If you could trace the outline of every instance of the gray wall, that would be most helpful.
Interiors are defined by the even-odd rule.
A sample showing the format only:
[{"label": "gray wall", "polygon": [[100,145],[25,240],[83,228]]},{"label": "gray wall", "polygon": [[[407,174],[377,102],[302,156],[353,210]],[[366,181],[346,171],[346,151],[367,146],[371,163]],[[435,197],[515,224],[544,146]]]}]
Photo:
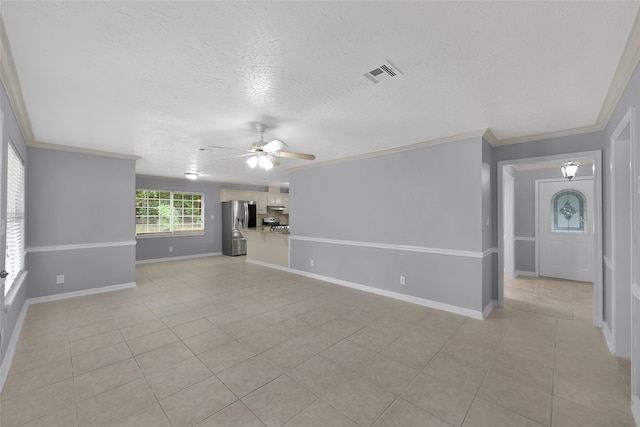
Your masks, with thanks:
[{"label": "gray wall", "polygon": [[[485,268],[482,257],[411,251],[406,246],[434,249],[436,253],[448,250],[482,253],[485,244],[493,240],[491,226],[485,233],[483,213],[491,208],[492,193],[488,182],[483,190],[483,145],[481,137],[315,168],[293,171],[290,175],[291,211],[291,267],[296,270],[461,307],[478,312],[483,310],[483,272]],[[406,275],[406,285],[399,285],[399,275]],[[492,261],[486,266],[490,277]],[[456,170],[464,173],[450,173],[454,164]],[[398,245],[402,248],[390,248],[383,245]],[[314,260],[314,267],[310,267],[310,260]]]},{"label": "gray wall", "polygon": [[[27,278],[27,296],[31,298],[114,285],[135,283],[135,231],[134,224],[135,176],[135,161],[131,160],[36,148],[28,148],[29,166],[26,179],[26,263],[29,274]],[[65,283],[61,285],[56,284],[56,275],[65,275]],[[80,249],[69,249],[69,245],[82,245]]]},{"label": "gray wall", "polygon": [[[7,156],[8,141],[11,140],[25,163],[26,171],[29,172],[29,165],[27,161],[27,148],[23,137],[18,125],[3,84],[0,87],[0,105],[4,115],[0,158],[2,162],[1,169],[2,177],[1,182],[3,187],[0,191],[0,194],[6,194],[7,162],[6,160]],[[4,289],[0,289],[0,325],[3,330],[3,339],[0,348],[0,364],[4,359],[9,343],[13,335],[18,318],[26,300],[26,286],[23,286],[15,298],[12,305],[6,309],[1,309],[4,305]],[[0,197],[0,214],[3,220],[6,220],[6,197]],[[5,258],[6,236],[2,235],[0,238],[0,256],[3,261]]]},{"label": "gray wall", "polygon": [[[481,139],[477,138],[304,170],[294,171],[290,174],[291,234],[333,239],[417,246],[472,251],[482,251],[482,231],[481,224],[482,200],[481,180],[482,176]],[[451,173],[453,164],[465,173]]]},{"label": "gray wall", "polygon": [[[201,235],[156,237],[137,237],[136,254],[136,261],[145,261],[175,257],[195,256],[222,252],[222,238],[220,230],[221,218],[220,189],[239,189],[251,191],[263,191],[264,187],[221,184],[199,181],[175,180],[138,176],[136,180],[136,189],[145,189],[193,192],[199,192],[204,194],[205,234]],[[131,218],[131,224],[134,224],[135,213]]]}]

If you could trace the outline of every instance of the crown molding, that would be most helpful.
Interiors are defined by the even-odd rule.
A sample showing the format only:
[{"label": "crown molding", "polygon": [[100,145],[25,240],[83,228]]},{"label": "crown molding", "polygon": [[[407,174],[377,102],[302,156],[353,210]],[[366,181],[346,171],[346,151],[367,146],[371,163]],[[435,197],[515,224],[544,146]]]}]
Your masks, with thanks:
[{"label": "crown molding", "polygon": [[538,141],[561,137],[581,134],[602,131],[605,126],[593,125],[575,128],[552,132],[530,135],[521,137],[502,139],[497,139],[491,145],[495,147],[523,143],[527,142]]},{"label": "crown molding", "polygon": [[596,122],[592,125],[558,131],[505,139],[496,139],[494,143],[489,142],[494,146],[501,146],[568,136],[601,131],[605,129],[629,82],[633,74],[640,62],[640,8],[637,13],[626,43],[615,71],[613,77]]},{"label": "crown molding", "polygon": [[[596,122],[592,125],[558,131],[512,138],[500,139],[495,136],[489,127],[483,130],[468,132],[409,145],[322,162],[287,169],[291,171],[301,170],[401,152],[434,145],[476,137],[482,137],[495,147],[549,139],[604,130],[624,92],[629,81],[640,62],[640,10],[638,10],[632,27]],[[0,77],[5,89],[17,121],[27,145],[31,147],[135,160],[141,157],[130,155],[41,142],[36,141],[33,132],[33,128],[27,110],[13,56],[8,40],[2,15],[0,12]]]},{"label": "crown molding", "polygon": [[26,145],[30,147],[69,152],[132,160],[138,160],[140,156],[130,155],[63,145],[54,144],[36,141],[34,136],[31,122],[26,108],[26,104],[21,89],[20,81],[15,64],[13,55],[8,40],[2,15],[0,13],[0,78],[3,84],[8,97],[19,127],[25,140]]},{"label": "crown molding", "polygon": [[137,160],[141,158],[140,156],[111,152],[91,149],[87,149],[79,147],[55,144],[40,142],[35,142],[29,145],[29,147],[68,152],[82,154],[123,159],[130,160]]},{"label": "crown molding", "polygon": [[499,140],[497,139],[489,127],[484,131],[483,137],[490,145],[495,146],[499,144]]},{"label": "crown molding", "polygon": [[619,62],[614,73],[614,75],[596,123],[601,129],[605,128],[611,117],[616,106],[619,102],[636,68],[640,62],[640,9],[636,15],[635,20],[624,48]]},{"label": "crown molding", "polygon": [[310,169],[322,166],[327,166],[347,162],[381,156],[398,153],[431,146],[474,138],[481,138],[486,136],[488,131],[492,136],[493,134],[487,129],[481,129],[483,130],[478,130],[431,140],[409,145],[396,147],[388,149],[367,153],[360,154],[316,163],[287,169],[287,171],[293,172],[301,170]]},{"label": "crown molding", "polygon": [[32,145],[35,141],[32,126],[26,108],[25,102],[22,94],[21,87],[13,56],[8,40],[2,15],[0,13],[0,78],[2,81],[20,129],[27,145]]}]

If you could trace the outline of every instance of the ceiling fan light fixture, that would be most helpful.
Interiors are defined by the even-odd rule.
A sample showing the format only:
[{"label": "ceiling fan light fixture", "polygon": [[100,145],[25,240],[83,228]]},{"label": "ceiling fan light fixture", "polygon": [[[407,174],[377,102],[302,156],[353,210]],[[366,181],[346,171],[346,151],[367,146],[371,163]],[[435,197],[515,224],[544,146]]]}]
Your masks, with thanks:
[{"label": "ceiling fan light fixture", "polygon": [[251,168],[255,168],[258,164],[259,163],[259,159],[258,156],[253,156],[249,158],[248,158],[246,162]]},{"label": "ceiling fan light fixture", "polygon": [[561,170],[563,175],[565,179],[571,180],[575,177],[580,166],[580,162],[566,162],[561,166]]},{"label": "ceiling fan light fixture", "polygon": [[185,172],[184,174],[187,179],[191,180],[195,180],[197,179],[199,175],[198,172]]},{"label": "ceiling fan light fixture", "polygon": [[267,156],[260,156],[259,160],[258,164],[259,162],[260,167],[261,167],[266,170],[271,170],[269,169],[273,168],[273,164]]}]

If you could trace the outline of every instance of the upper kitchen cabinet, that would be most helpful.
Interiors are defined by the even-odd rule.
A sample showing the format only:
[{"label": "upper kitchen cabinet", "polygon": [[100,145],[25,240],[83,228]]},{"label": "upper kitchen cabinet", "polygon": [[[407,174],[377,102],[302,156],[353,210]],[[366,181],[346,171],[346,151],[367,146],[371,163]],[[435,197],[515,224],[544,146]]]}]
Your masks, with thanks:
[{"label": "upper kitchen cabinet", "polygon": [[257,211],[258,214],[267,214],[268,197],[268,193],[267,193],[261,192],[263,193],[256,193]]},{"label": "upper kitchen cabinet", "polygon": [[281,193],[267,193],[268,195],[268,205],[273,206],[283,206],[284,204],[284,198],[285,194]]},{"label": "upper kitchen cabinet", "polygon": [[284,210],[280,211],[284,214],[288,214],[289,200],[289,195],[285,193],[266,193],[268,196],[267,203],[268,201],[268,206],[280,206],[278,207],[284,206]]},{"label": "upper kitchen cabinet", "polygon": [[220,201],[224,201],[239,200],[249,201],[256,200],[254,193],[249,191],[233,190],[228,190],[224,189],[220,191]]},{"label": "upper kitchen cabinet", "polygon": [[257,214],[270,214],[266,206],[283,206],[286,208],[281,212],[284,214],[288,214],[289,200],[289,194],[284,193],[266,192],[260,192],[224,189],[223,189],[220,192],[220,201],[242,200],[251,201],[255,201],[257,206],[256,210]]}]

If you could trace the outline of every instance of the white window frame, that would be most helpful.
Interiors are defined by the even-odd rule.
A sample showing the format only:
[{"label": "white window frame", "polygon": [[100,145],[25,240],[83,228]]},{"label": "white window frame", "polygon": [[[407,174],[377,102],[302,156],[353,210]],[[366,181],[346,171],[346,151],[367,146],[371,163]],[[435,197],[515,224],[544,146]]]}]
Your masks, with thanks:
[{"label": "white window frame", "polygon": [[25,273],[25,264],[25,169],[24,162],[12,141],[10,139],[7,148],[7,173],[6,198],[6,242],[5,269],[8,273],[5,282],[5,305],[11,301],[15,291],[9,296],[11,289],[17,290],[24,279]]},{"label": "white window frame", "polygon": [[[173,236],[185,236],[204,235],[205,231],[205,196],[203,192],[179,191],[159,189],[138,188],[135,192],[142,191],[148,191],[169,193],[169,203],[172,208],[170,212],[170,217],[169,231],[147,232],[137,232],[138,225],[137,222],[138,216],[136,211],[136,236],[138,238],[160,237]],[[200,196],[201,203],[200,210],[201,210],[200,215],[201,228],[193,230],[175,230],[174,217],[174,198],[176,194],[189,195],[196,195]],[[137,211],[137,193],[136,195],[136,209]]]}]

